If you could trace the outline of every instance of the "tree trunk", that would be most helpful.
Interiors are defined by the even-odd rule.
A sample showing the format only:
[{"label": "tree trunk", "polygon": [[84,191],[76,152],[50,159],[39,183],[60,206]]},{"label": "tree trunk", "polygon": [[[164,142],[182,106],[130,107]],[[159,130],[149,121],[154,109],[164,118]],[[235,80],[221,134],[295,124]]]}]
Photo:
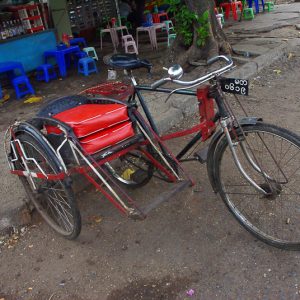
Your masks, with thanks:
[{"label": "tree trunk", "polygon": [[145,0],[135,0],[136,5],[137,19],[137,26],[141,26],[143,22],[145,6]]},{"label": "tree trunk", "polygon": [[212,57],[218,55],[220,52],[229,54],[231,52],[231,48],[224,33],[219,24],[215,15],[214,8],[214,1],[210,0],[185,0],[185,2],[190,11],[195,12],[198,16],[202,16],[205,11],[209,11],[209,35],[203,47],[197,46],[197,32],[196,30],[199,25],[195,21],[193,27],[194,31],[193,44],[187,49],[183,44],[179,34],[174,42],[173,47],[174,54],[176,58],[176,62],[182,65],[192,64],[193,65],[197,65],[197,61],[202,60],[206,60]]}]

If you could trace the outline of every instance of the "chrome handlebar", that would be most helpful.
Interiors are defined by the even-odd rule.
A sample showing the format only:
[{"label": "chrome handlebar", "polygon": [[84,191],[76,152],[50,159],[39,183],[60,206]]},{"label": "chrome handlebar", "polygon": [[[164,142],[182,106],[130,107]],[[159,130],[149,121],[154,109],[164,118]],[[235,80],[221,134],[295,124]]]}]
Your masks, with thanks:
[{"label": "chrome handlebar", "polygon": [[214,57],[207,61],[207,64],[210,65],[217,61],[221,60],[225,60],[227,64],[223,67],[194,80],[190,81],[184,81],[176,79],[171,79],[170,77],[166,78],[163,78],[153,83],[151,86],[152,89],[155,89],[159,87],[168,82],[172,82],[183,86],[194,86],[199,85],[213,78],[217,75],[219,75],[227,71],[233,67],[233,62],[231,58],[223,55],[218,56]]}]

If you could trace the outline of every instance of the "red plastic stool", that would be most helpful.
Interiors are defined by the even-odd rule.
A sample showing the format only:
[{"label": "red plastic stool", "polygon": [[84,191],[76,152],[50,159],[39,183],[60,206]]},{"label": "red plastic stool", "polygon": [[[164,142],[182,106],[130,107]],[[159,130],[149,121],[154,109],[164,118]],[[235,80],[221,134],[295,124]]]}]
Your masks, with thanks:
[{"label": "red plastic stool", "polygon": [[233,17],[234,20],[238,20],[237,10],[239,7],[242,14],[242,2],[240,1],[234,1],[236,2],[226,3],[221,3],[220,6],[222,8],[225,10],[225,19],[227,19],[229,18],[230,10],[232,11]]},{"label": "red plastic stool", "polygon": [[161,17],[163,17],[166,19],[164,20],[169,20],[168,14],[165,12],[159,12],[161,13],[156,13],[152,14],[153,22],[154,23],[161,23]]}]

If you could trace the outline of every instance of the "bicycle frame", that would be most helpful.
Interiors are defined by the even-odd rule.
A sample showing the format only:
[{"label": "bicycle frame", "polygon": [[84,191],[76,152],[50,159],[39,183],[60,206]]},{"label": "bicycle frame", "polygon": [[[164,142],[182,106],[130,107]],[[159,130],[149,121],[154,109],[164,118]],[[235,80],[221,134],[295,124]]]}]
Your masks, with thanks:
[{"label": "bicycle frame", "polygon": [[[129,76],[135,89],[135,92],[131,101],[135,101],[135,95],[137,96],[147,118],[154,131],[159,135],[159,131],[140,91],[153,91],[163,93],[189,95],[197,96],[199,108],[200,123],[188,129],[161,136],[161,140],[164,141],[189,135],[195,133],[197,133],[176,156],[179,162],[190,161],[199,161],[200,159],[197,155],[193,158],[183,159],[184,155],[199,141],[202,139],[203,142],[210,138],[214,133],[216,129],[216,123],[219,119],[220,121],[221,128],[227,139],[235,163],[237,167],[246,180],[260,192],[265,195],[268,193],[256,183],[246,172],[240,162],[235,149],[235,143],[233,143],[228,126],[234,119],[228,111],[223,102],[217,83],[213,93],[213,98],[208,95],[212,86],[207,85],[194,91],[186,89],[176,89],[174,90],[162,88],[153,88],[149,86],[141,86],[137,85],[136,81],[131,72],[130,72]],[[260,166],[251,159],[250,162],[255,169],[262,174],[266,181],[269,182],[268,176]],[[208,165],[208,172],[212,185],[214,181],[212,171],[213,168],[212,163]],[[216,115],[214,108],[214,102],[217,106],[219,111]],[[214,151],[210,151],[209,155],[213,155]],[[247,154],[249,160],[251,155]],[[241,126],[237,124],[239,128]]]},{"label": "bicycle frame", "polygon": [[[117,208],[124,214],[132,218],[144,219],[146,214],[156,207],[152,204],[141,209],[137,206],[132,198],[120,187],[115,183],[113,177],[103,168],[106,164],[134,150],[141,152],[148,160],[151,163],[165,175],[169,182],[177,183],[177,187],[170,193],[175,193],[186,187],[194,184],[193,181],[182,168],[179,164],[176,172],[155,144],[155,142],[161,145],[164,143],[160,138],[144,120],[136,109],[132,112],[132,117],[136,119],[137,126],[144,137],[136,136],[131,140],[125,141],[109,149],[101,151],[97,158],[90,155],[84,151],[72,130],[65,125],[52,119],[44,118],[36,118],[36,120],[44,122],[43,125],[52,125],[56,123],[64,134],[64,138],[60,145],[55,149],[52,147],[39,130],[29,123],[16,123],[7,130],[5,140],[10,144],[6,149],[8,161],[12,174],[27,177],[30,182],[33,189],[37,191],[33,178],[43,179],[49,181],[54,181],[63,180],[71,175],[76,173],[84,175],[89,182]],[[21,125],[21,132],[26,132],[32,136],[51,152],[59,161],[61,173],[53,174],[47,174],[43,169],[39,162],[29,157],[17,136]],[[77,165],[69,168],[63,159],[61,151],[64,144],[69,146],[74,159]],[[152,145],[157,155],[161,158],[161,162],[156,159],[152,154],[142,147],[147,145]],[[165,145],[164,148],[175,163],[179,163]],[[22,168],[15,168],[14,163],[19,159],[22,164]],[[30,170],[29,163],[35,165],[37,171]],[[165,197],[158,197],[157,203],[165,201]],[[89,173],[94,173],[97,179],[93,178]],[[97,180],[100,180],[100,184]]]},{"label": "bicycle frame", "polygon": [[[193,134],[195,134],[191,139],[176,156],[176,159],[180,162],[186,161],[183,157],[201,138],[203,142],[210,138],[215,131],[217,118],[214,108],[214,99],[209,96],[209,90],[211,86],[207,85],[195,91],[189,90],[179,90],[174,92],[174,94],[193,96],[197,97],[199,109],[199,115],[200,119],[198,124],[190,128],[173,133],[160,136],[161,140],[165,141]],[[143,110],[149,123],[154,131],[159,135],[159,131],[151,114],[145,102],[145,100],[140,91],[154,91],[160,93],[164,93],[169,94],[174,91],[170,89],[161,88],[153,89],[149,86],[136,85],[134,77],[130,76],[131,79],[134,85],[135,91],[133,97],[130,101],[135,101],[135,96],[137,96]],[[191,158],[190,160],[199,160],[196,158]]]}]

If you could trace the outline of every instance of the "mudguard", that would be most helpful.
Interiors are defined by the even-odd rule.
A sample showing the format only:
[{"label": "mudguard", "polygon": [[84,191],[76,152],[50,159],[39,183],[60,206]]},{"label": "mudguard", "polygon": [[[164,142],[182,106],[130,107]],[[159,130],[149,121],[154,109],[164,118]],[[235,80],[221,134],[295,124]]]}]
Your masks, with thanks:
[{"label": "mudguard", "polygon": [[57,169],[56,171],[66,171],[56,154],[54,149],[50,143],[49,142],[37,128],[28,122],[20,122],[18,125],[13,128],[14,136],[15,134],[16,138],[22,133],[27,134],[32,137],[45,152],[51,161],[52,163]]},{"label": "mudguard", "polygon": [[[210,183],[215,193],[219,193],[218,192],[216,185],[216,176],[214,172],[215,168],[215,156],[216,150],[218,146],[219,141],[220,141],[224,134],[222,130],[219,130],[219,131],[215,133],[210,143],[208,148],[207,167],[207,171]],[[254,117],[245,117],[239,120],[239,122],[240,126],[255,125],[258,121],[262,121],[262,118]]]}]

